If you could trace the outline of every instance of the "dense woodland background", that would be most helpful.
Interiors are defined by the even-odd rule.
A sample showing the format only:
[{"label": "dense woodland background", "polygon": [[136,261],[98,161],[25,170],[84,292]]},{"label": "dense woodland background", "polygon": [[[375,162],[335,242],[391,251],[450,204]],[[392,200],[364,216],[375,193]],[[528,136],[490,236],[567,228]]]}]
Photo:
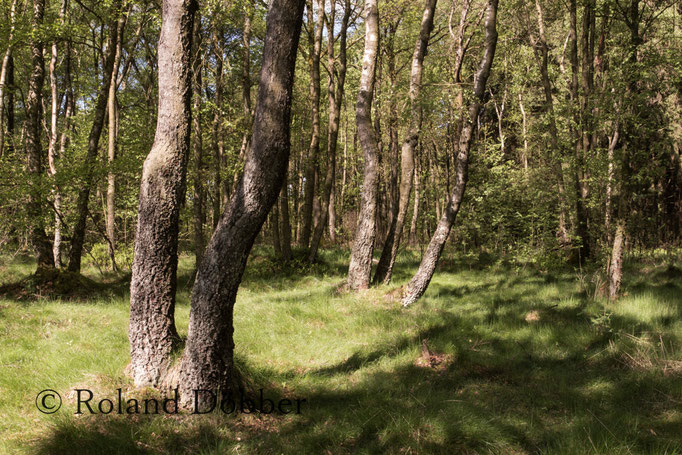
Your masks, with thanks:
[{"label": "dense woodland background", "polygon": [[[317,419],[348,423],[310,439],[298,430],[299,420],[265,424],[290,433],[304,453],[343,440],[340,452],[364,447],[409,451],[494,451],[599,453],[680,450],[675,434],[680,425],[679,394],[680,249],[682,238],[682,4],[673,0],[306,0],[105,0],[2,0],[0,7],[0,245],[1,311],[9,308],[5,323],[91,311],[112,321],[97,335],[117,340],[111,363],[122,367],[101,374],[135,387],[180,387],[184,400],[194,388],[249,391],[256,382],[283,396],[291,396],[286,382],[324,403],[312,411]],[[90,427],[65,420],[36,446],[43,453],[61,453],[75,440],[86,452],[100,446],[88,434],[106,434],[115,450],[203,450],[209,445],[233,449],[240,439],[195,427],[173,444],[174,421],[160,424],[164,442],[128,434],[131,424],[112,421]],[[415,415],[409,405],[396,411],[410,428],[397,426],[390,411],[369,425],[384,435],[372,439],[355,413],[337,407],[346,395],[358,400],[361,411],[391,408],[396,400],[377,395],[409,390],[428,403]],[[461,387],[468,381],[519,406],[502,412],[494,399],[473,411],[441,406],[443,401],[474,403],[479,392]],[[541,417],[569,427],[572,435],[556,446],[548,429],[537,429],[533,391],[517,392],[531,382],[538,384]],[[268,312],[275,339],[244,336],[239,326],[258,332],[260,310]],[[105,294],[115,302],[108,308],[55,306],[69,300],[95,301]],[[602,420],[589,407],[602,384]],[[276,436],[262,442],[267,452],[284,450]],[[16,377],[0,385],[22,396]],[[22,308],[24,300],[49,299],[45,306]],[[474,415],[471,430],[450,426]],[[16,326],[6,325],[9,341],[20,336]],[[521,424],[506,420],[507,411],[521,415]],[[247,310],[235,310],[238,290]],[[501,421],[490,429],[484,423],[491,416]],[[244,430],[250,436],[262,434],[261,427]],[[589,431],[579,424],[585,417],[593,423]],[[287,361],[282,349],[299,352]],[[447,424],[438,409],[453,413]],[[451,401],[453,388],[466,395]]]},{"label": "dense woodland background", "polygon": [[[576,260],[574,249],[582,244],[581,254],[601,261],[610,254],[615,227],[622,219],[626,227],[626,245],[635,250],[679,245],[682,180],[680,158],[682,87],[680,79],[681,11],[677,2],[623,1],[550,3],[501,2],[498,20],[499,42],[472,148],[468,186],[461,211],[449,241],[450,248],[469,254],[486,252],[538,261]],[[55,264],[78,268],[73,247],[81,224],[85,226],[83,255],[103,269],[131,267],[142,162],[151,148],[158,103],[157,49],[161,16],[155,2],[46,2],[43,23],[32,26],[32,4],[20,0],[3,2],[2,131],[1,241],[3,250],[30,249],[30,226],[37,226],[54,246]],[[291,247],[307,249],[325,203],[325,177],[330,166],[328,139],[330,70],[339,75],[339,36],[345,13],[348,32],[346,93],[341,104],[335,170],[322,246],[351,246],[359,211],[363,164],[354,113],[363,41],[362,4],[339,2],[332,18],[328,1],[323,22],[318,1],[306,15],[296,68],[291,131],[291,155],[286,186],[258,241],[271,244],[287,260]],[[239,177],[252,118],[265,26],[266,4],[256,1],[202,1],[195,35],[192,151],[180,232],[182,250],[200,253]],[[480,28],[484,6],[475,1],[438,2],[418,101],[420,134],[415,156],[415,178],[405,225],[405,241],[414,249],[427,244],[442,213],[455,178],[455,149],[461,124],[463,99],[477,66],[483,38]],[[410,125],[409,75],[423,7],[421,2],[396,1],[380,5],[380,49],[378,54],[373,119],[379,142],[378,173],[377,248],[385,241],[398,198],[400,148]],[[32,68],[30,38],[37,34],[42,42],[45,71],[38,123],[39,156],[27,158],[29,84]],[[571,34],[571,8],[577,16],[577,37]],[[330,19],[334,26],[335,45],[328,46]],[[111,71],[116,84],[105,87]],[[115,53],[113,71],[106,59]]]}]

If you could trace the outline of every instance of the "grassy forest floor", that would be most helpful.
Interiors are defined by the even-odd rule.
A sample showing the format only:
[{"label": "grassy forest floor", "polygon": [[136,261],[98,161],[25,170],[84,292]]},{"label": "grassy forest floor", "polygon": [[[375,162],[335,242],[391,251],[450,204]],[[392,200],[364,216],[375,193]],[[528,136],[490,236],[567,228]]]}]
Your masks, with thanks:
[{"label": "grassy forest floor", "polygon": [[[124,370],[128,362],[128,283],[124,277],[103,276],[89,268],[75,300],[36,296],[5,287],[6,297],[0,297],[0,452],[49,454],[318,453],[564,453],[579,454],[682,453],[682,265],[669,257],[630,259],[624,280],[624,297],[615,304],[594,296],[595,274],[569,268],[545,273],[533,267],[445,260],[424,298],[407,311],[383,295],[408,279],[417,266],[418,254],[406,253],[397,267],[394,286],[376,288],[357,295],[337,291],[346,271],[347,252],[323,252],[322,263],[308,268],[279,266],[266,250],[258,249],[251,258],[235,309],[236,357],[255,390],[264,386],[266,396],[306,398],[300,415],[204,415],[154,416],[76,415],[73,388],[89,388],[100,398],[114,398],[120,386],[127,399],[135,396]],[[181,334],[186,335],[193,258],[181,257],[176,321]],[[16,281],[34,271],[30,260],[0,259],[0,285]],[[65,402],[58,413],[46,416],[36,411],[36,393],[47,388],[59,391]]]}]

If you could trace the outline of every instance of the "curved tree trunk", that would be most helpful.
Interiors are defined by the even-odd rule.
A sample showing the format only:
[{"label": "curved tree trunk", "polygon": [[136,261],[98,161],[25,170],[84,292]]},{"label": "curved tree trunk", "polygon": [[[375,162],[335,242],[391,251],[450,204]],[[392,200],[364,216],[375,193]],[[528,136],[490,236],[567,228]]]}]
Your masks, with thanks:
[{"label": "curved tree trunk", "polygon": [[485,24],[485,50],[478,70],[474,78],[473,97],[469,109],[468,116],[465,120],[459,140],[456,161],[456,175],[453,191],[446,208],[438,224],[420,264],[419,269],[404,290],[402,302],[404,307],[412,304],[424,294],[432,277],[461,204],[468,178],[468,164],[469,152],[473,138],[473,133],[483,101],[487,81],[494,57],[497,41],[496,19],[498,0],[488,0]]},{"label": "curved tree trunk", "polygon": [[423,69],[423,63],[433,25],[434,16],[437,0],[426,0],[421,25],[420,34],[417,40],[414,51],[411,71],[409,95],[411,107],[411,115],[410,124],[407,135],[402,146],[401,157],[401,180],[399,190],[398,209],[397,214],[393,219],[391,225],[374,278],[374,283],[381,283],[388,284],[391,279],[393,269],[397,255],[408,210],[410,196],[412,189],[414,169],[414,152],[419,139],[421,110],[419,99]]},{"label": "curved tree trunk", "polygon": [[[268,13],[263,58],[251,146],[246,158],[243,177],[235,189],[229,202],[207,247],[204,258],[198,270],[193,290],[187,342],[177,378],[183,404],[188,405],[193,398],[193,390],[202,389],[219,390],[224,394],[235,390],[236,373],[233,361],[233,309],[238,289],[252,245],[280,191],[286,174],[290,148],[290,116],[295,63],[305,0],[273,0]],[[209,397],[198,396],[199,406]],[[175,382],[170,375],[167,382]]]},{"label": "curved tree trunk", "polygon": [[[116,51],[117,38],[119,26],[117,21],[112,21],[109,25],[109,32],[104,59],[103,74],[103,81],[97,97],[94,114],[94,119],[88,139],[87,154],[83,164],[84,180],[78,195],[76,206],[77,219],[73,230],[69,260],[68,270],[74,272],[80,272],[82,254],[85,236],[89,197],[93,179],[94,167],[98,152],[98,148],[107,108],[107,104]],[[119,12],[122,0],[113,0],[109,11],[111,15],[115,17],[114,12]]]},{"label": "curved tree trunk", "polygon": [[[29,239],[36,255],[38,269],[54,267],[54,258],[51,244],[45,232],[43,221],[43,195],[40,189],[40,181],[43,177],[43,165],[41,157],[41,143],[40,139],[42,115],[42,90],[45,74],[43,51],[43,44],[38,36],[33,33],[30,44],[31,52],[31,71],[26,102],[26,136],[27,173],[30,177],[30,187],[27,208],[30,225]],[[44,17],[45,4],[44,0],[33,0],[33,6],[32,25],[35,30],[42,26]]]},{"label": "curved tree trunk", "polygon": [[191,104],[191,47],[194,13],[197,8],[196,0],[164,0],[158,58],[159,76],[159,99],[157,128],[152,148],[144,163],[140,194],[140,200],[131,285],[131,301],[129,335],[131,348],[131,368],[135,386],[156,386],[167,368],[171,351],[179,340],[174,322],[176,283],[179,210],[185,196],[186,172],[190,142]]},{"label": "curved tree trunk", "polygon": [[325,179],[322,199],[321,214],[320,220],[316,227],[311,244],[308,258],[311,262],[315,260],[322,237],[327,226],[327,220],[331,211],[331,200],[336,173],[336,157],[341,109],[343,98],[347,64],[346,54],[347,30],[351,11],[350,0],[346,0],[344,14],[341,26],[340,35],[339,66],[335,85],[334,80],[334,37],[333,33],[335,10],[335,4],[333,0],[330,14],[330,18],[327,24],[328,32],[328,55],[329,75],[328,94],[329,102],[328,151],[327,158],[328,164]]},{"label": "curved tree trunk", "polygon": [[370,283],[372,259],[376,234],[376,210],[378,187],[378,146],[376,134],[372,124],[371,114],[375,77],[375,70],[379,40],[379,21],[377,0],[365,0],[365,42],[359,91],[357,99],[356,112],[357,135],[364,155],[364,173],[359,216],[349,267],[347,284],[349,288],[355,290],[368,288]]}]

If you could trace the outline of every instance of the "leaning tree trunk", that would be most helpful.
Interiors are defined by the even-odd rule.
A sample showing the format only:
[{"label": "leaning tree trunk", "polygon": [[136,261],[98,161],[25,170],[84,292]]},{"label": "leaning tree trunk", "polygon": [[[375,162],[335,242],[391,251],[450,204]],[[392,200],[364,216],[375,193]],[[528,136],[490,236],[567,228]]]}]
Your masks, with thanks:
[{"label": "leaning tree trunk", "polygon": [[375,77],[375,70],[379,40],[379,22],[377,0],[365,0],[365,44],[359,90],[357,99],[356,114],[357,135],[364,154],[364,173],[359,216],[349,267],[347,284],[349,288],[355,290],[368,288],[370,283],[372,259],[376,234],[376,207],[378,188],[378,145],[375,131],[372,124],[371,114]]},{"label": "leaning tree trunk", "polygon": [[411,116],[409,130],[402,146],[401,157],[401,180],[399,190],[398,209],[397,214],[392,220],[391,225],[374,278],[374,283],[382,283],[386,284],[390,282],[398,251],[409,205],[409,201],[412,188],[414,169],[414,151],[419,140],[421,111],[419,100],[423,70],[423,63],[426,53],[431,32],[433,28],[433,21],[437,0],[426,0],[421,25],[420,34],[417,40],[414,51],[411,72],[409,95],[411,107]]},{"label": "leaning tree trunk", "polygon": [[[83,166],[84,177],[78,196],[76,206],[77,219],[73,230],[69,260],[68,270],[72,272],[80,272],[82,254],[85,236],[89,197],[93,179],[95,163],[97,158],[99,142],[107,109],[107,104],[116,51],[117,38],[119,26],[118,21],[112,21],[109,25],[109,34],[106,45],[103,70],[103,80],[97,97],[94,114],[94,119],[88,139],[87,153]],[[109,10],[111,14],[119,11],[122,0],[114,0]]]},{"label": "leaning tree trunk", "polygon": [[[179,385],[183,404],[188,405],[193,398],[193,390],[201,389],[220,390],[224,393],[235,391],[236,373],[233,360],[233,310],[238,289],[252,245],[280,191],[286,174],[290,148],[290,116],[295,63],[305,0],[273,0],[268,13],[258,94],[251,145],[246,158],[243,175],[213,234],[198,270],[193,290],[187,342],[175,385]],[[199,396],[199,406],[209,397]],[[175,375],[170,375],[167,382],[174,382]]]},{"label": "leaning tree trunk", "polygon": [[159,92],[164,95],[159,97],[157,128],[152,148],[144,163],[140,192],[140,198],[131,286],[131,301],[129,335],[131,350],[131,371],[136,386],[156,386],[168,367],[171,352],[179,340],[174,322],[179,218],[179,211],[185,195],[186,173],[190,142],[191,110],[191,48],[194,14],[197,8],[196,0],[163,0],[162,25],[158,54]]},{"label": "leaning tree trunk", "polygon": [[446,208],[438,224],[425,253],[418,270],[404,290],[402,302],[404,307],[412,304],[424,294],[432,277],[461,204],[468,178],[468,164],[469,152],[473,138],[473,133],[483,101],[487,81],[494,57],[497,41],[496,19],[498,0],[488,0],[485,24],[485,50],[478,70],[474,78],[473,98],[460,135],[456,160],[456,176],[453,191]]},{"label": "leaning tree trunk", "polygon": [[330,213],[332,195],[336,172],[336,154],[338,139],[341,109],[344,93],[344,88],[347,65],[346,51],[347,43],[347,30],[351,12],[350,0],[346,0],[344,7],[345,8],[340,33],[340,39],[339,64],[336,85],[334,81],[334,37],[333,33],[335,10],[335,1],[331,5],[330,17],[327,24],[328,30],[328,49],[329,80],[328,87],[329,109],[328,142],[327,146],[328,154],[328,164],[325,177],[320,218],[315,230],[311,244],[308,258],[311,262],[315,260],[322,237],[327,226],[327,220]]},{"label": "leaning tree trunk", "polygon": [[[44,81],[45,73],[43,51],[43,44],[39,36],[32,35],[30,46],[31,50],[31,71],[26,102],[26,139],[27,173],[30,179],[29,198],[27,208],[30,224],[29,239],[36,255],[38,269],[54,267],[54,258],[51,244],[45,232],[43,220],[43,210],[44,194],[40,189],[43,176],[43,168],[41,156],[41,143],[40,139],[42,111],[42,88]],[[35,30],[42,26],[43,22],[45,5],[44,0],[33,0],[33,6],[32,25]]]}]

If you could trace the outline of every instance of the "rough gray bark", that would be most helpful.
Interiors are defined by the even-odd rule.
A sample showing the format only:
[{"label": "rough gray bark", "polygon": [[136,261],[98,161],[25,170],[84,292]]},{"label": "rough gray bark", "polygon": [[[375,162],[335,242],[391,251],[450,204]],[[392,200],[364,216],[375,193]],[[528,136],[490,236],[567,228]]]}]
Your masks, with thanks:
[{"label": "rough gray bark", "polygon": [[[43,51],[43,44],[38,36],[33,33],[30,44],[31,54],[31,69],[26,100],[26,108],[27,114],[25,122],[26,128],[25,138],[27,161],[27,173],[30,177],[30,185],[27,209],[30,224],[29,239],[36,255],[37,269],[54,267],[54,259],[51,243],[46,235],[42,218],[44,197],[40,188],[40,183],[43,177],[43,166],[41,156],[41,139],[40,141],[42,114],[42,87],[44,82],[45,74]],[[32,27],[37,30],[43,24],[45,4],[44,0],[33,0]]]},{"label": "rough gray bark", "polygon": [[413,181],[414,167],[414,152],[419,139],[421,120],[421,109],[419,97],[423,71],[423,62],[426,54],[431,33],[433,26],[434,16],[437,0],[426,0],[421,24],[420,33],[415,45],[412,62],[409,93],[411,112],[410,125],[401,149],[401,179],[399,189],[398,208],[396,216],[392,220],[389,232],[374,277],[374,284],[381,283],[387,284],[390,282],[397,255],[408,210]]},{"label": "rough gray bark", "polygon": [[191,104],[191,48],[194,14],[197,8],[196,0],[163,0],[162,24],[158,55],[159,89],[158,119],[153,146],[144,163],[140,192],[140,198],[131,285],[131,304],[129,334],[131,349],[131,370],[135,386],[156,386],[166,371],[171,351],[179,339],[174,323],[179,211],[185,195],[186,173],[190,142]]},{"label": "rough gray bark", "polygon": [[[98,94],[95,107],[93,122],[88,139],[87,153],[83,166],[83,182],[77,198],[76,209],[77,218],[73,230],[69,260],[68,270],[74,272],[80,272],[82,254],[85,236],[89,197],[93,179],[94,165],[97,158],[99,142],[107,109],[107,104],[116,51],[116,45],[119,26],[117,21],[112,20],[109,26],[109,31],[104,54],[103,81]],[[110,9],[110,14],[115,17],[114,12],[119,12],[122,0],[113,0]]]},{"label": "rough gray bark", "polygon": [[327,220],[330,213],[331,199],[336,173],[336,154],[340,121],[341,108],[343,101],[347,62],[346,54],[347,38],[347,30],[351,12],[350,0],[345,0],[344,15],[342,21],[339,40],[340,45],[338,70],[335,78],[334,62],[334,35],[333,31],[335,15],[335,2],[332,1],[327,27],[328,31],[328,44],[327,51],[328,55],[329,77],[328,87],[329,111],[327,154],[328,163],[325,178],[321,206],[320,220],[316,226],[311,244],[308,258],[311,262],[315,260],[322,237],[327,226]]},{"label": "rough gray bark", "polygon": [[356,116],[357,134],[364,157],[364,174],[361,195],[360,212],[350,260],[347,283],[349,288],[355,290],[368,288],[370,283],[372,259],[376,234],[376,210],[378,187],[378,146],[376,134],[372,124],[371,114],[374,88],[377,53],[379,45],[379,21],[377,0],[365,0],[365,44],[363,56],[360,83],[356,107]]},{"label": "rough gray bark", "polygon": [[308,19],[309,27],[312,27],[310,38],[311,44],[309,52],[309,60],[311,80],[310,85],[312,128],[311,140],[308,150],[308,160],[305,175],[305,184],[301,242],[302,247],[308,247],[313,226],[313,216],[315,193],[315,182],[317,173],[320,138],[320,63],[321,45],[324,20],[324,0],[317,0],[317,21],[313,26],[313,1],[309,0],[308,5]]},{"label": "rough gray bark", "polygon": [[[238,289],[252,245],[280,191],[286,174],[290,148],[290,116],[295,63],[305,0],[273,0],[267,16],[266,32],[251,146],[246,157],[243,176],[236,187],[207,247],[204,258],[199,268],[193,289],[187,342],[178,375],[169,375],[168,382],[180,387],[182,401],[186,406],[193,398],[192,390],[200,389],[221,390],[222,394],[235,391],[237,375],[233,361],[233,309]],[[207,398],[199,396],[199,406]]]},{"label": "rough gray bark", "polygon": [[497,41],[496,18],[497,14],[498,0],[488,0],[486,12],[485,27],[485,48],[479,68],[474,78],[473,95],[468,114],[463,126],[459,140],[455,167],[457,172],[452,193],[444,212],[438,224],[420,264],[418,271],[404,289],[402,302],[403,306],[408,306],[420,298],[425,292],[432,277],[460,207],[468,179],[468,166],[469,152],[473,138],[473,133],[483,101],[488,78],[494,57]]}]

